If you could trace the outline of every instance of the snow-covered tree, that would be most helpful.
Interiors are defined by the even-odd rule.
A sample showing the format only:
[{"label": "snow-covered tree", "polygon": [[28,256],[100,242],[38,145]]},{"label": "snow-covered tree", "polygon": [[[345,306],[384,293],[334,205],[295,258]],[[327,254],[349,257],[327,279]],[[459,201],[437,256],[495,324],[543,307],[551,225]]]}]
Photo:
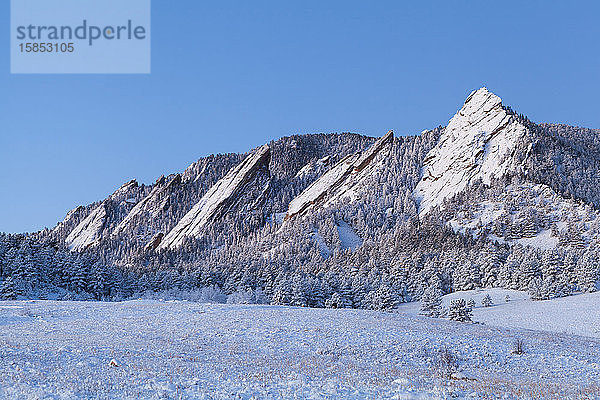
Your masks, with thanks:
[{"label": "snow-covered tree", "polygon": [[15,300],[17,296],[14,283],[12,277],[8,277],[2,281],[0,288],[0,295],[3,300]]},{"label": "snow-covered tree", "polygon": [[369,293],[369,297],[371,308],[375,310],[386,311],[392,310],[397,307],[397,300],[394,295],[390,288],[387,284],[384,283],[379,286],[379,288]]},{"label": "snow-covered tree", "polygon": [[488,294],[486,294],[483,298],[481,302],[482,306],[485,307],[490,307],[493,303],[491,296]]},{"label": "snow-covered tree", "polygon": [[441,316],[442,312],[442,293],[440,289],[436,286],[432,285],[425,290],[421,298],[421,303],[420,310],[421,314],[426,316],[433,317],[437,317]]},{"label": "snow-covered tree", "polygon": [[473,298],[469,298],[469,300],[467,302],[467,307],[471,309],[475,308],[476,304],[474,299]]},{"label": "snow-covered tree", "polygon": [[455,299],[450,302],[450,306],[448,312],[448,316],[450,320],[461,322],[468,322],[472,320],[472,308],[467,307],[467,302],[463,299]]}]

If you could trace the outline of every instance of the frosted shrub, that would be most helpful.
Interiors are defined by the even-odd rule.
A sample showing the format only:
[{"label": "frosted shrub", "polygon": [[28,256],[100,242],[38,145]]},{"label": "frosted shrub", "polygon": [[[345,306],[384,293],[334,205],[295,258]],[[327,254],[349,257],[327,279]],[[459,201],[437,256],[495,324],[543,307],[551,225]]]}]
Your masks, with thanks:
[{"label": "frosted shrub", "polygon": [[441,377],[446,379],[450,379],[453,373],[457,372],[459,367],[459,360],[455,353],[454,353],[449,347],[445,346],[440,349],[436,351],[432,358],[432,366],[435,373]]},{"label": "frosted shrub", "polygon": [[227,296],[227,303],[230,304],[253,304],[253,294],[251,290],[245,290],[241,289]]},{"label": "frosted shrub", "polygon": [[211,286],[202,288],[198,291],[198,299],[189,299],[193,301],[198,301],[204,303],[226,303],[227,297],[219,287],[215,286]]},{"label": "frosted shrub", "polygon": [[522,339],[516,338],[513,344],[513,346],[512,353],[518,355],[524,354],[525,352],[525,347],[524,342]]},{"label": "frosted shrub", "polygon": [[227,296],[227,304],[266,304],[267,302],[264,292],[260,289],[255,290],[249,289],[245,290],[241,289]]},{"label": "frosted shrub", "polygon": [[209,286],[195,289],[185,290],[174,289],[157,292],[147,291],[142,294],[137,296],[144,299],[161,300],[184,300],[201,303],[227,303],[227,295],[224,294],[222,290],[215,286]]}]

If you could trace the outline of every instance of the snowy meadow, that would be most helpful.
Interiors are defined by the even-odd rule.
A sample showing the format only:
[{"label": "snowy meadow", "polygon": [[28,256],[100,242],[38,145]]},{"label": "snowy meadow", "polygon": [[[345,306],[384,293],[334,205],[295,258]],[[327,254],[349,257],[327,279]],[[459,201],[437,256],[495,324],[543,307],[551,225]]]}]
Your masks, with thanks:
[{"label": "snowy meadow", "polygon": [[[535,327],[522,325],[524,309],[534,314],[539,307],[550,309],[558,300],[535,302],[514,296],[514,301],[489,307],[475,307],[474,323],[463,323],[419,316],[415,305],[404,306],[392,313],[347,309],[317,309],[279,306],[204,304],[181,301],[138,300],[118,303],[46,301],[7,301],[0,304],[0,399],[77,399],[81,398],[120,399],[275,399],[284,398],[331,399],[335,398],[368,399],[375,398],[418,399],[440,398],[557,399],[600,398],[600,333],[591,329],[573,333],[567,326],[572,322],[600,323],[600,317],[597,312],[600,296],[587,294],[584,301],[571,301],[569,311],[552,324]],[[516,355],[515,344],[522,342],[523,352]],[[482,293],[465,293],[472,297]],[[504,293],[491,293],[498,298]]]}]

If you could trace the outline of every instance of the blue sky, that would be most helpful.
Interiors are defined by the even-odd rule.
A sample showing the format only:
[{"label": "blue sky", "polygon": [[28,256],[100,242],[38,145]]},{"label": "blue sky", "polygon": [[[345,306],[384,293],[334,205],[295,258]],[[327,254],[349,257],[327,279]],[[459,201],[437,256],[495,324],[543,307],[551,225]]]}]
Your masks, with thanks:
[{"label": "blue sky", "polygon": [[[152,0],[152,73],[148,75],[10,75],[8,27],[0,44],[1,65],[0,82],[0,232],[32,231],[53,226],[73,207],[103,199],[124,182],[134,178],[149,184],[162,174],[178,172],[203,155],[224,152],[242,152],[276,138],[297,133],[352,131],[378,137],[393,128],[397,134],[413,134],[448,122],[470,91],[484,85],[503,98],[504,102],[538,122],[561,122],[600,129],[600,23],[600,6],[592,2],[469,2],[329,1],[242,1]],[[9,5],[5,1],[0,17],[9,26]]]}]

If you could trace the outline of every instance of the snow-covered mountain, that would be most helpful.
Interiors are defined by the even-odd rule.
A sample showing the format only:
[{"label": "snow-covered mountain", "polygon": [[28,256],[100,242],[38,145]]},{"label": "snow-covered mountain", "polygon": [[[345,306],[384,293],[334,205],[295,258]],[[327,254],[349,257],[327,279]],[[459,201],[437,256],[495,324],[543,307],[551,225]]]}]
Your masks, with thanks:
[{"label": "snow-covered mountain", "polygon": [[[598,192],[597,188],[580,189],[585,185],[585,180],[569,185],[563,184],[579,174],[587,174],[597,178],[600,168],[598,157],[600,146],[587,143],[588,155],[576,150],[580,143],[554,139],[552,133],[532,123],[503,105],[501,99],[482,87],[468,96],[462,109],[451,119],[434,148],[426,156],[423,166],[423,176],[415,190],[415,196],[419,203],[419,214],[422,218],[436,206],[442,208],[443,218],[454,231],[486,238],[499,243],[517,244],[548,250],[569,246],[582,248],[598,240],[600,231],[598,223],[600,214],[584,200],[594,199]],[[579,157],[581,165],[577,172],[562,173],[566,168],[573,169],[571,163],[560,162],[558,156],[575,152]],[[545,169],[552,171],[552,179],[539,173]],[[586,194],[580,199],[575,198],[574,192]]]},{"label": "snow-covered mountain", "polygon": [[[182,172],[165,176],[148,186],[131,180],[102,201],[73,209],[55,228],[30,235],[0,235],[0,275],[12,274],[18,282],[33,276],[49,285],[71,288],[101,297],[127,296],[140,291],[215,286],[227,293],[261,290],[272,303],[319,306],[330,305],[372,308],[389,295],[401,302],[417,299],[433,284],[445,292],[494,285],[535,292],[539,298],[595,290],[600,274],[596,260],[600,258],[600,130],[554,124],[536,124],[511,109],[485,87],[472,92],[447,126],[424,131],[420,135],[395,137],[391,131],[378,139],[352,134],[296,135],[273,141],[244,154],[226,154],[203,157]],[[38,289],[22,284],[24,292]],[[112,280],[120,283],[114,287],[106,282]]]},{"label": "snow-covered mountain", "polygon": [[[88,206],[79,206],[68,214],[51,233],[58,241],[65,241],[73,251],[82,251],[102,241],[118,243],[122,246],[132,247],[133,251],[178,248],[186,239],[200,237],[203,229],[209,222],[224,212],[232,213],[253,212],[261,222],[257,225],[262,226],[276,203],[288,201],[281,196],[293,196],[314,179],[327,171],[327,166],[347,154],[355,152],[369,144],[372,139],[355,135],[310,135],[287,138],[261,147],[252,154],[246,155],[227,154],[206,157],[189,166],[183,173],[160,177],[153,185],[138,185],[136,181],[129,182],[102,202]],[[289,181],[295,183],[290,187],[283,183]],[[260,179],[262,183],[259,188],[255,187]],[[232,207],[235,202],[239,207]]]}]

